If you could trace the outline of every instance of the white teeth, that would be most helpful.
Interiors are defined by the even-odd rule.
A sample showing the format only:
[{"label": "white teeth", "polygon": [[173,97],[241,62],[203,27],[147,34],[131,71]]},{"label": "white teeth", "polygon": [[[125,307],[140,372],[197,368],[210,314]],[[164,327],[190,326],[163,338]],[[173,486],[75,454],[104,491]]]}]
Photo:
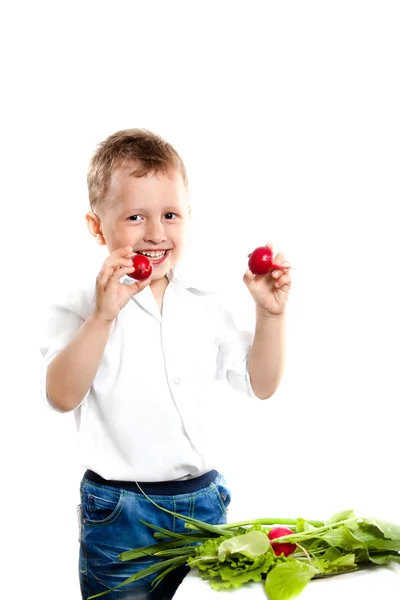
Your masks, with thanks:
[{"label": "white teeth", "polygon": [[162,252],[156,252],[152,251],[154,252],[138,252],[141,254],[150,257],[148,258],[159,259],[166,255],[166,251]]}]

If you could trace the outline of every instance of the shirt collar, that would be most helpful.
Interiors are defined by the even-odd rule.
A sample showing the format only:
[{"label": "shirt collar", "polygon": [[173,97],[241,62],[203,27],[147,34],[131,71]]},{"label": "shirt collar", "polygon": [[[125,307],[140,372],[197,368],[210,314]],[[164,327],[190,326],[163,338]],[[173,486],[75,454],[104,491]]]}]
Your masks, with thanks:
[{"label": "shirt collar", "polygon": [[167,272],[167,277],[170,282],[189,290],[206,294],[214,293],[218,285],[213,281],[212,277],[207,277],[205,273],[196,268],[196,266],[188,260],[181,259],[174,268]]}]

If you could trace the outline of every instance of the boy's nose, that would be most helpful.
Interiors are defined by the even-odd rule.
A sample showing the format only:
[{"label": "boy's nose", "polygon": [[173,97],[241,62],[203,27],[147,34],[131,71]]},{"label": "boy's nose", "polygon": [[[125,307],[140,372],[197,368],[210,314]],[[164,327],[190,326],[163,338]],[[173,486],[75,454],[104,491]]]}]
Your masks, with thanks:
[{"label": "boy's nose", "polygon": [[164,228],[161,223],[152,223],[154,224],[149,224],[146,230],[145,237],[145,241],[147,241],[155,243],[159,243],[166,240]]}]

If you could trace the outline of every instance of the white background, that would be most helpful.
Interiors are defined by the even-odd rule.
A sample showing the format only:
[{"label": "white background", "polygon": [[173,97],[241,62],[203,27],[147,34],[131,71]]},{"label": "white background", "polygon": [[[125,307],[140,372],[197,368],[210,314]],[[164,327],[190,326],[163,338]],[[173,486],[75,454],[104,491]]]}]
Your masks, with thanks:
[{"label": "white background", "polygon": [[79,599],[76,504],[83,470],[77,457],[73,415],[49,412],[39,394],[41,317],[55,294],[95,277],[105,255],[86,229],[84,215],[88,208],[85,171],[97,144],[119,128],[144,127],[161,134],[175,146],[187,164],[193,206],[194,256],[197,266],[216,273],[241,327],[253,327],[254,306],[242,280],[248,252],[269,240],[293,265],[293,285],[288,309],[287,360],[284,380],[275,396],[264,404],[230,393],[219,433],[220,467],[233,492],[229,520],[266,516],[324,518],[341,509],[353,508],[360,514],[400,521],[398,461],[399,407],[398,226],[400,135],[399,35],[400,23],[397,1],[199,2],[88,2],[14,2],[0,9],[2,66],[1,153],[2,389],[2,545],[8,558],[5,579],[17,599],[31,591],[44,600]]}]

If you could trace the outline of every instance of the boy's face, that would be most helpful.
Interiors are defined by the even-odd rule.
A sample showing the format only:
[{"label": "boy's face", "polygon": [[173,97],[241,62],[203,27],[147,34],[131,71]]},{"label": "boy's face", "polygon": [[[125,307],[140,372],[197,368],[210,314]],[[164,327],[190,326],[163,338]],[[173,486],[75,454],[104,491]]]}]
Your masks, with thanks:
[{"label": "boy's face", "polygon": [[160,280],[176,265],[184,250],[186,230],[189,218],[188,193],[180,173],[174,170],[168,175],[161,174],[144,176],[139,178],[130,174],[134,165],[133,163],[113,173],[106,205],[99,216],[91,212],[86,215],[89,229],[102,245],[106,244],[110,253],[125,246],[132,246],[134,252],[153,253],[153,256],[149,256],[153,267],[152,281]]}]

